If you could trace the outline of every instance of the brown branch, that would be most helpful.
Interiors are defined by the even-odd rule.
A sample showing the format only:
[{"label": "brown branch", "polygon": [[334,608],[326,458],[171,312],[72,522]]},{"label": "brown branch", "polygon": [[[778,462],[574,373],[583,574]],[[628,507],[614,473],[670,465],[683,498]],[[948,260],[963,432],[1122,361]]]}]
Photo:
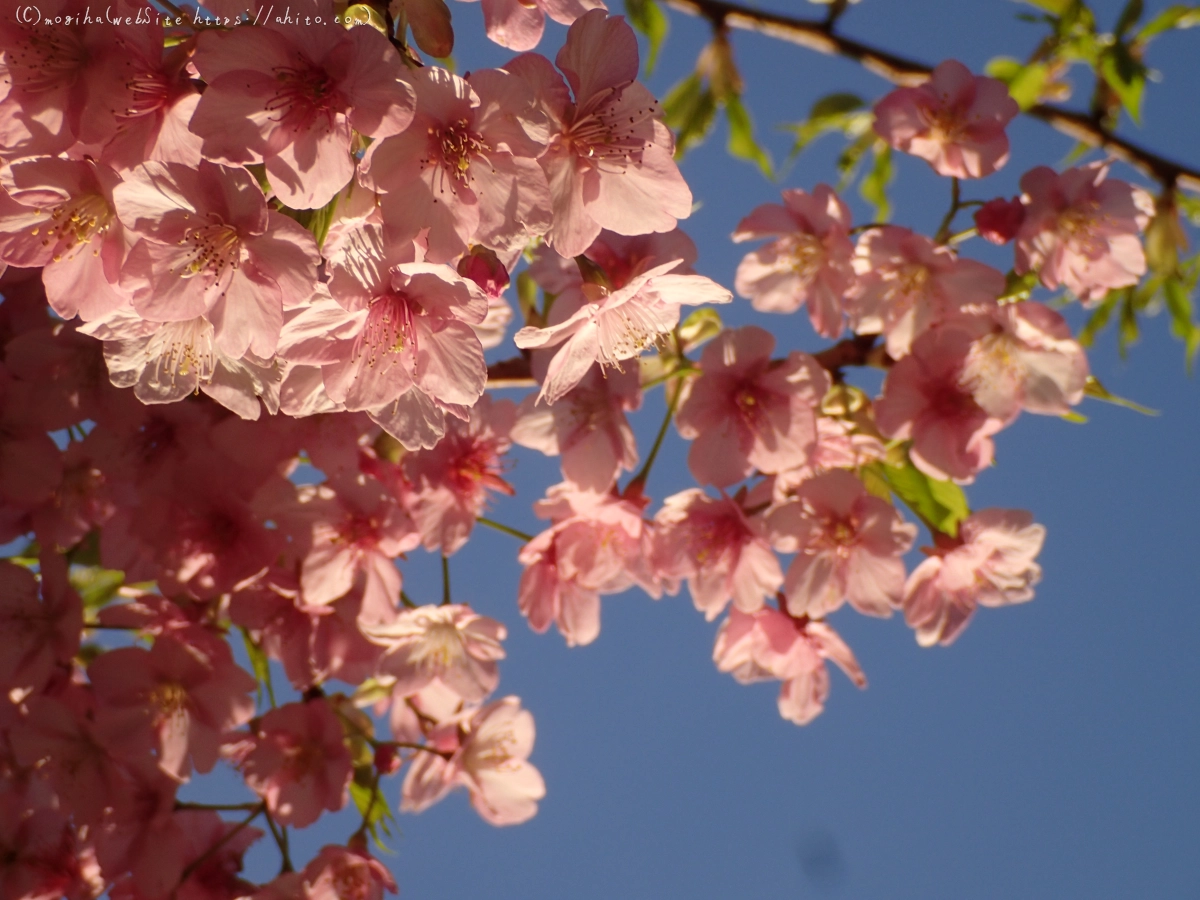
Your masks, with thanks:
[{"label": "brown branch", "polygon": [[[836,34],[831,23],[824,20],[806,20],[719,0],[664,0],[666,5],[683,13],[707,18],[715,25],[754,31],[828,55],[842,56],[856,61],[872,72],[898,85],[912,86],[924,82],[932,71],[927,65]],[[1100,148],[1166,186],[1177,185],[1200,193],[1200,170],[1177,163],[1114,134],[1095,122],[1089,115],[1049,104],[1037,104],[1024,112],[1082,143]]]},{"label": "brown branch", "polygon": [[488,366],[488,377],[487,386],[491,389],[509,387],[527,387],[536,385],[531,370],[529,357],[524,355],[499,361]]}]

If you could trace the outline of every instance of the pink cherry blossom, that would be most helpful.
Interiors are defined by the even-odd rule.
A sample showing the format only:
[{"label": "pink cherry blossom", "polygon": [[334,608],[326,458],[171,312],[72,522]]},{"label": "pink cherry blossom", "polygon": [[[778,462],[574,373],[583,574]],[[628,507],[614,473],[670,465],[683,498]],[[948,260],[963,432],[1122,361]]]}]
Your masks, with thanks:
[{"label": "pink cherry blossom", "polygon": [[117,798],[117,803],[95,834],[96,854],[104,877],[111,881],[129,871],[134,888],[147,897],[164,897],[178,884],[186,861],[188,840],[174,811],[179,782],[151,763],[145,762],[129,767],[130,780]]},{"label": "pink cherry blossom", "polygon": [[806,724],[822,712],[831,685],[825,660],[831,660],[840,667],[857,687],[865,688],[866,679],[852,652],[832,628],[825,623],[811,621],[806,617],[794,618],[771,607],[764,607],[750,615],[734,607],[718,632],[712,657],[720,671],[730,673],[742,684],[763,680],[777,679],[784,682],[778,701],[781,717],[800,725]]},{"label": "pink cherry blossom", "polygon": [[534,506],[539,516],[552,519],[553,525],[524,546],[517,557],[525,567],[518,590],[518,606],[533,630],[541,634],[554,622],[570,646],[586,645],[598,637],[600,626],[600,593],[621,593],[636,583],[656,598],[661,590],[648,564],[652,551],[652,533],[642,519],[640,506],[612,495],[583,491],[568,483],[550,488],[547,498]]},{"label": "pink cherry blossom", "polygon": [[223,653],[211,656],[172,637],[160,636],[148,651],[139,647],[126,647],[109,650],[92,661],[88,671],[100,705],[125,712],[129,738],[134,741],[147,730],[154,735],[162,770],[184,779],[192,767],[202,773],[210,771],[217,761],[223,733],[247,722],[254,714],[254,700],[248,695],[255,687],[255,679],[235,664],[226,645],[218,645]]},{"label": "pink cherry blossom", "polygon": [[40,556],[41,579],[27,569],[0,559],[0,688],[6,693],[14,689],[37,691],[43,688],[56,667],[69,665],[79,648],[82,623],[82,601],[68,582],[65,558],[48,549]]},{"label": "pink cherry blossom", "polygon": [[[246,895],[253,886],[237,876],[242,868],[242,858],[252,844],[264,834],[261,830],[253,827],[241,827],[235,822],[223,821],[215,812],[204,810],[182,810],[175,813],[174,820],[185,837],[183,860],[188,874],[170,894],[172,900],[225,900]],[[144,893],[131,880],[116,884],[111,891],[112,900],[159,900],[161,895]]]},{"label": "pink cherry blossom", "polygon": [[793,615],[823,618],[847,601],[859,612],[885,618],[900,604],[904,587],[905,569],[902,557],[911,547],[918,529],[905,521],[889,503],[868,493],[861,480],[846,470],[833,470],[805,480],[795,492],[795,499],[770,512],[768,520],[772,541],[779,551],[797,553],[788,570],[784,587],[788,611]]},{"label": "pink cherry blossom", "polygon": [[448,556],[458,551],[468,540],[476,519],[484,513],[491,491],[512,495],[514,489],[501,477],[504,473],[504,457],[511,445],[510,434],[516,414],[515,404],[508,400],[494,401],[485,393],[472,409],[468,422],[450,421],[443,438],[434,448],[406,454],[402,461],[403,471],[412,487],[406,503],[427,550],[438,550]]},{"label": "pink cherry blossom", "polygon": [[634,434],[625,414],[640,407],[642,396],[638,373],[632,369],[622,372],[607,373],[595,364],[577,385],[550,407],[537,403],[537,396],[531,395],[522,400],[511,435],[513,442],[551,456],[561,455],[563,476],[581,488],[600,492],[607,491],[622,470],[632,471],[639,461]]},{"label": "pink cherry blossom", "polygon": [[1019,231],[1025,216],[1025,208],[1019,197],[1009,200],[999,197],[986,202],[975,211],[974,219],[978,233],[989,242],[999,245],[1003,245],[1014,239]]},{"label": "pink cherry blossom", "polygon": [[500,643],[507,635],[506,629],[501,623],[478,614],[465,605],[455,604],[444,606],[424,606],[402,612],[393,623],[366,630],[368,638],[387,649],[379,663],[379,672],[396,679],[392,689],[395,697],[405,697],[423,690],[432,682],[439,681],[468,702],[480,702],[497,687],[499,678],[496,660],[505,657]]},{"label": "pink cherry blossom", "polygon": [[484,320],[472,326],[484,350],[498,346],[502,343],[513,315],[512,309],[503,295],[510,282],[509,273],[494,251],[481,245],[474,245],[459,261],[456,268],[460,275],[476,284],[488,297],[488,310]]},{"label": "pink cherry blossom", "polygon": [[240,763],[247,785],[265,799],[272,817],[281,824],[302,828],[314,823],[324,810],[337,811],[345,805],[352,771],[351,757],[344,740],[343,726],[328,702],[323,697],[304,702],[290,703],[269,711],[258,721],[253,747]]},{"label": "pink cherry blossom", "polygon": [[6,366],[0,365],[0,497],[6,505],[31,509],[50,498],[61,482],[62,464],[57,448],[47,435],[45,424],[39,420],[41,411],[35,406],[35,389],[32,385],[14,380]]},{"label": "pink cherry blossom", "polygon": [[655,559],[657,572],[664,579],[686,578],[696,608],[711,622],[731,601],[741,612],[752,613],[761,608],[765,598],[771,598],[783,583],[783,572],[765,536],[761,516],[748,517],[736,501],[727,497],[712,498],[695,488],[667,498],[655,519]]},{"label": "pink cherry blossom", "polygon": [[194,64],[207,85],[189,125],[203,140],[202,154],[211,161],[232,165],[263,163],[275,194],[286,206],[301,209],[325,206],[356,173],[351,141],[354,132],[376,139],[402,132],[412,122],[414,101],[405,66],[385,36],[372,27],[338,28],[334,27],[274,26],[268,27],[202,31],[197,37]]},{"label": "pink cherry blossom", "polygon": [[1101,299],[1108,290],[1137,284],[1147,267],[1139,233],[1144,230],[1154,211],[1153,201],[1145,191],[1120,180],[1108,178],[1109,163],[1099,162],[1057,173],[1042,165],[1022,175],[1021,185],[1025,216],[1016,237],[1016,270],[1019,274],[1036,271],[1042,284],[1050,288],[1065,286],[1087,304]]},{"label": "pink cherry blossom", "polygon": [[[0,132],[1,155],[7,158],[59,153],[74,144],[86,102],[92,56],[114,39],[114,29],[105,25],[84,25],[82,15],[87,9],[87,0],[50,0],[33,10],[34,22],[20,22],[15,14],[0,20]],[[68,16],[71,24],[51,24],[54,18]]]},{"label": "pink cherry blossom", "polygon": [[949,247],[936,245],[926,237],[897,226],[884,226],[866,231],[859,239],[854,263],[859,280],[851,287],[848,303],[852,327],[859,334],[885,334],[888,354],[897,360],[908,353],[915,339],[935,324],[961,312],[981,311],[993,307],[1004,286],[1004,276],[998,271],[977,261],[959,258]]},{"label": "pink cherry blossom", "polygon": [[302,563],[300,578],[304,601],[312,605],[327,605],[342,597],[358,584],[362,585],[364,610],[374,621],[390,621],[399,602],[401,575],[394,563],[395,557],[418,546],[419,536],[410,517],[380,485],[359,474],[355,477],[340,477],[327,484],[301,490],[301,518],[310,525],[311,543]]},{"label": "pink cherry blossom", "polygon": [[777,473],[770,479],[771,497],[774,503],[782,503],[792,498],[796,490],[803,482],[824,471],[835,469],[854,469],[885,458],[887,450],[877,436],[855,430],[855,423],[840,419],[833,419],[823,415],[817,417],[817,439],[808,463],[802,466]]},{"label": "pink cherry blossom", "polygon": [[363,849],[353,850],[346,847],[326,845],[303,869],[304,900],[382,900],[384,891],[397,893],[396,883],[387,868]]},{"label": "pink cherry blossom", "polygon": [[59,812],[47,807],[31,809],[14,792],[5,792],[0,798],[0,891],[7,900],[57,900],[67,895],[76,880],[71,834],[66,818]]},{"label": "pink cherry blossom", "polygon": [[988,316],[982,316],[963,324],[981,331],[968,352],[961,379],[982,408],[996,418],[1008,420],[1021,410],[1050,415],[1065,415],[1083,399],[1089,368],[1085,352],[1073,336],[1068,324],[1059,313],[1033,300],[999,306]]},{"label": "pink cherry blossom", "polygon": [[411,765],[402,790],[402,811],[419,812],[443,797],[448,790],[457,785],[467,787],[473,807],[488,823],[499,826],[518,824],[536,815],[537,803],[546,793],[541,773],[527,761],[534,745],[535,729],[532,715],[521,707],[518,697],[510,696],[490,704],[459,724],[459,744],[448,757],[430,752],[421,752]]},{"label": "pink cherry blossom", "polygon": [[992,437],[1012,420],[993,416],[977,402],[969,386],[964,383],[964,372],[974,335],[966,329],[948,324],[926,333],[914,343],[912,354],[897,362],[889,371],[884,383],[883,396],[875,403],[875,418],[881,432],[888,438],[913,441],[910,454],[913,463],[924,473],[935,479],[970,483],[977,473],[991,464],[994,452]]},{"label": "pink cherry blossom", "polygon": [[120,179],[110,168],[96,163],[47,157],[37,157],[10,162],[0,172],[0,260],[19,266],[45,266],[42,276],[50,306],[66,320],[79,315],[87,322],[128,302],[117,285],[126,251],[125,233],[113,207],[113,191]]},{"label": "pink cherry blossom", "polygon": [[532,88],[519,78],[501,70],[484,69],[472,73],[466,80],[434,66],[413,73],[418,106],[412,126],[402,133],[371,145],[362,161],[361,181],[381,194],[381,213],[391,240],[410,241],[423,232],[430,262],[447,262],[465,251],[469,242],[477,241],[503,254],[517,252],[550,226],[550,196],[545,175],[537,162],[548,140],[545,114],[537,108]]},{"label": "pink cherry blossom", "polygon": [[744,257],[737,270],[735,285],[738,294],[751,300],[755,309],[767,312],[791,313],[806,303],[814,330],[823,337],[836,338],[843,330],[843,299],[855,277],[852,261],[854,247],[848,235],[852,213],[829,185],[818,184],[811,194],[792,188],[783,192],[783,205],[767,204],[758,207],[740,222],[732,237],[737,242],[773,237],[771,242]]},{"label": "pink cherry blossom", "polygon": [[770,333],[753,325],[723,332],[703,350],[700,362],[702,375],[687,386],[675,420],[681,436],[694,440],[688,456],[689,469],[699,482],[724,487],[738,482],[756,469],[770,474],[806,463],[812,451],[816,435],[816,408],[830,385],[829,375],[808,355],[793,351],[778,365],[770,359],[776,341]]},{"label": "pink cherry blossom", "polygon": [[[487,312],[487,298],[474,282],[463,278],[448,266],[397,260],[412,259],[412,249],[390,245],[386,251],[381,230],[368,226],[366,236],[374,249],[360,258],[362,265],[357,274],[345,268],[335,268],[329,286],[335,299],[320,299],[288,321],[278,352],[292,362],[321,366],[325,388],[330,398],[351,410],[368,410],[387,428],[388,412],[397,413],[402,402],[413,402],[434,412],[447,409],[462,418],[483,392],[487,377],[482,348],[470,326],[481,323]],[[394,436],[408,447],[432,446],[444,431],[444,419],[438,418],[443,424],[431,443],[398,429]],[[404,400],[414,391],[422,397]]]},{"label": "pink cherry blossom", "polygon": [[[679,274],[693,274],[692,266],[699,256],[693,240],[679,227],[670,231],[630,236],[603,230],[582,254],[599,268],[611,289],[624,288],[634,278],[657,266],[676,260],[681,261],[673,271]],[[565,299],[582,287],[584,280],[578,260],[561,256],[546,244],[536,250],[528,272],[543,290]]]},{"label": "pink cherry blossom", "polygon": [[905,588],[904,607],[906,621],[915,631],[920,646],[950,645],[966,626],[977,606],[996,607],[1027,601],[1033,597],[1033,586],[1041,579],[1041,567],[1034,561],[1044,543],[1045,527],[1034,523],[1031,514],[1022,510],[986,509],[967,517],[960,525],[957,540],[946,541],[911,573]]},{"label": "pink cherry blossom", "polygon": [[87,102],[81,112],[78,138],[89,154],[119,170],[129,170],[144,161],[177,162],[196,167],[200,160],[201,139],[187,128],[201,96],[189,77],[188,66],[194,47],[187,41],[164,52],[165,32],[157,17],[146,23],[144,9],[134,0],[120,0],[112,12],[117,16],[133,14],[137,22],[114,28],[112,38],[92,53],[86,78]]},{"label": "pink cherry blossom", "polygon": [[1007,86],[996,79],[974,75],[956,60],[946,60],[935,68],[929,81],[917,87],[901,87],[891,92],[875,106],[874,131],[894,147],[924,159],[941,175],[962,178],[981,178],[998,170],[1008,159],[1010,145],[1004,128],[1019,111],[1018,105],[1009,95]]},{"label": "pink cherry blossom", "polygon": [[698,275],[670,274],[678,265],[677,261],[657,266],[634,278],[624,287],[611,291],[600,285],[584,284],[580,290],[585,302],[565,318],[544,328],[526,326],[515,335],[514,341],[522,350],[562,345],[548,367],[539,398],[552,405],[582,380],[594,362],[620,369],[620,362],[638,357],[645,348],[678,325],[681,304],[696,305],[730,302],[732,294],[709,279]]},{"label": "pink cherry blossom", "polygon": [[233,360],[241,357],[248,350],[260,358],[270,358],[275,352],[283,322],[283,310],[304,304],[313,294],[318,256],[313,236],[288,217],[267,208],[266,199],[248,171],[202,162],[196,170],[177,164],[148,162],[135,169],[113,192],[119,217],[137,238],[122,269],[121,288],[131,293],[134,307],[142,317],[155,321],[182,321],[204,316],[214,325],[216,345]]},{"label": "pink cherry blossom", "polygon": [[487,36],[497,44],[516,51],[532,50],[540,42],[544,29],[546,15],[559,24],[569,25],[590,9],[608,9],[602,0],[516,0],[483,0],[482,9]]},{"label": "pink cherry blossom", "polygon": [[213,324],[203,317],[177,322],[153,322],[143,319],[131,308],[125,307],[108,313],[82,327],[80,332],[104,340],[104,354],[112,384],[121,387],[133,387],[135,396],[145,404],[171,403],[201,391],[245,419],[258,419],[264,405],[271,414],[279,411],[279,389],[283,374],[282,369],[272,361],[258,359],[249,351],[240,359],[230,358],[215,345]]},{"label": "pink cherry blossom", "polygon": [[553,123],[550,146],[539,161],[546,174],[552,199],[553,223],[545,238],[562,257],[571,258],[584,252],[603,228],[629,235],[669,231],[691,212],[692,196],[673,159],[674,139],[661,120],[662,110],[649,91],[636,81],[639,61],[636,37],[622,17],[608,17],[603,9],[592,9],[574,21],[556,61],[566,80],[542,57],[529,52],[508,63],[505,68],[527,81],[539,97]]}]

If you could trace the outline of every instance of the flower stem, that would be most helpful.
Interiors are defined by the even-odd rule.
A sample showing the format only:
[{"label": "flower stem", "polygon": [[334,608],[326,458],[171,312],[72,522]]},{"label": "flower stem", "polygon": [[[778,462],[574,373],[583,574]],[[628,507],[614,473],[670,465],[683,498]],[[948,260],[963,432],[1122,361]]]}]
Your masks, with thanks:
[{"label": "flower stem", "polygon": [[676,382],[673,392],[667,387],[668,400],[666,412],[648,456],[643,466],[627,485],[624,492],[625,496],[631,497],[640,495],[663,442],[667,431],[674,416],[679,399],[683,389],[683,382]]},{"label": "flower stem", "polygon": [[531,541],[533,536],[524,532],[495,521],[485,517],[479,516],[476,521],[481,524],[519,539],[525,542]]},{"label": "flower stem", "polygon": [[[195,871],[199,867],[222,847],[231,840],[256,818],[266,812],[266,802],[260,802],[256,804],[249,805],[251,810],[248,816],[236,824],[236,826],[227,832],[198,857],[186,865],[182,871],[178,885],[182,886]],[[194,804],[193,806],[183,808],[198,808]]]},{"label": "flower stem", "polygon": [[946,244],[950,237],[950,230],[954,219],[961,208],[960,181],[956,176],[951,178],[951,204],[936,233],[935,242],[939,244]]},{"label": "flower stem", "polygon": [[451,602],[451,593],[448,557],[443,554],[441,559],[442,567],[442,580],[443,586],[442,601],[442,605],[449,605]]}]

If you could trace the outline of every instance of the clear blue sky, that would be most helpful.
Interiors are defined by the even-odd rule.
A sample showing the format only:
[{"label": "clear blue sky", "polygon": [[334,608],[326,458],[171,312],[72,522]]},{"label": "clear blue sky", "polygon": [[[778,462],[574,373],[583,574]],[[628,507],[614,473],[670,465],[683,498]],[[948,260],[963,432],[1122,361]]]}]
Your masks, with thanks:
[{"label": "clear blue sky", "polygon": [[[506,535],[484,531],[452,560],[454,595],[510,626],[500,692],[519,694],[538,722],[535,762],[549,785],[539,816],[526,825],[498,830],[483,823],[459,792],[422,816],[402,816],[387,857],[404,897],[416,900],[475,897],[559,900],[750,897],[1010,900],[1014,898],[1200,898],[1200,593],[1197,589],[1200,393],[1161,317],[1122,362],[1108,333],[1091,355],[1094,371],[1111,390],[1163,411],[1157,419],[1089,401],[1086,426],[1027,415],[998,438],[998,464],[968,490],[972,506],[1028,507],[1049,530],[1037,598],[1022,607],[982,611],[954,647],[921,650],[901,620],[867,620],[844,607],[832,619],[856,652],[872,684],[861,694],[836,671],[827,711],[802,729],[777,717],[774,685],[744,687],[715,671],[710,658],[715,625],[706,623],[685,594],[655,602],[636,591],[604,600],[602,635],[593,646],[568,650],[558,634],[532,635],[516,610],[517,543]],[[1041,33],[1013,17],[1024,8],[1006,0],[865,0],[844,17],[845,33],[932,63],[953,55],[977,71],[992,56],[1026,54]],[[888,86],[852,64],[738,32],[733,38],[760,133],[779,159],[789,144],[773,125],[802,118],[815,98],[838,89],[879,97]],[[724,154],[721,132],[682,166],[702,207],[685,226],[702,250],[699,270],[729,285],[741,252],[727,235],[753,205],[776,200],[779,187]],[[1160,39],[1149,58],[1165,75],[1148,93],[1142,141],[1168,155],[1200,164],[1199,33],[1187,31]],[[1013,195],[1020,174],[1036,163],[1059,164],[1072,144],[1037,122],[1012,125],[1013,160],[969,196]],[[946,207],[949,187],[917,159],[903,158],[893,193],[896,222],[932,230]],[[512,474],[519,495],[495,505],[492,517],[528,531],[540,529],[528,506],[558,474],[553,462],[518,449]],[[707,35],[701,23],[672,13],[672,31],[651,86],[660,96],[691,66]],[[501,64],[509,55],[483,42],[477,5],[453,3],[460,68]],[[821,348],[803,316],[767,317],[736,301],[726,320],[769,326],[786,348]],[[657,499],[688,486],[682,441],[673,433],[647,487]],[[837,139],[829,138],[800,159],[781,186],[832,181]],[[343,841],[358,823],[352,810],[292,838],[302,859],[322,843]],[[407,591],[419,601],[441,595],[432,559],[404,563]],[[643,449],[662,415],[660,394],[638,419]],[[276,863],[269,839],[252,873],[267,878]],[[563,31],[551,28],[540,49],[552,58]],[[1110,26],[1120,3],[1094,3]],[[775,6],[807,14],[820,8],[780,1]],[[855,200],[858,222],[870,214]]]}]

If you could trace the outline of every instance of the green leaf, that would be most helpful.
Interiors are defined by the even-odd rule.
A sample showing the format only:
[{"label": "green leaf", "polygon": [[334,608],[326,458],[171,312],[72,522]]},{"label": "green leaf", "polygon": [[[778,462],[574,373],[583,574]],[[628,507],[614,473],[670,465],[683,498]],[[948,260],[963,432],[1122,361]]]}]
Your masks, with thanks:
[{"label": "green leaf", "polygon": [[1147,22],[1136,35],[1137,42],[1144,44],[1160,34],[1171,30],[1192,28],[1200,23],[1200,7],[1179,4],[1167,8]]},{"label": "green leaf", "polygon": [[1097,335],[1107,327],[1113,313],[1120,302],[1124,291],[1120,290],[1110,290],[1098,306],[1094,308],[1087,321],[1078,336],[1079,343],[1086,348],[1092,346]]},{"label": "green leaf", "polygon": [[1071,411],[1063,414],[1059,417],[1063,420],[1075,424],[1085,424],[1088,422],[1088,418],[1082,414]]},{"label": "green leaf", "polygon": [[885,463],[874,463],[867,467],[884,480],[894,495],[900,499],[929,527],[953,537],[957,535],[959,523],[971,513],[965,494],[954,482],[932,480],[906,459],[903,465],[898,466]]},{"label": "green leaf", "polygon": [[99,566],[86,566],[76,565],[71,567],[69,575],[70,583],[80,595],[85,609],[90,610],[97,609],[106,605],[111,601],[125,581],[124,571],[106,569]]},{"label": "green leaf", "polygon": [[1028,272],[1022,275],[1017,275],[1014,269],[1006,273],[1006,281],[1004,290],[996,300],[1002,304],[1021,301],[1027,299],[1039,283],[1037,272]]},{"label": "green leaf", "polygon": [[664,122],[676,132],[677,141],[676,156],[681,158],[688,149],[704,140],[712,127],[717,109],[715,97],[698,73],[694,73],[674,86],[663,100]]},{"label": "green leaf", "polygon": [[258,684],[258,701],[261,706],[264,690],[272,708],[276,706],[271,677],[268,657],[262,648],[254,639],[246,628],[239,627],[254,676]]},{"label": "green leaf", "polygon": [[863,158],[875,143],[876,138],[873,132],[864,134],[847,146],[839,156],[836,165],[841,177],[838,186],[838,191],[843,191],[854,179]]},{"label": "green leaf", "polygon": [[769,156],[756,141],[753,132],[753,126],[749,115],[738,96],[730,94],[725,97],[724,105],[729,131],[727,147],[729,153],[735,157],[754,163],[767,178],[773,178],[773,165]]},{"label": "green leaf", "polygon": [[1070,4],[1072,0],[1023,0],[1029,5],[1043,10],[1055,16],[1060,16]]},{"label": "green leaf", "polygon": [[1014,59],[1006,57],[997,57],[989,62],[985,68],[987,74],[1005,83],[1008,87],[1010,94],[1023,111],[1037,104],[1040,100],[1050,75],[1049,67],[1044,63],[1036,62],[1025,65]]},{"label": "green leaf", "polygon": [[784,126],[797,136],[790,155],[794,157],[815,139],[827,133],[840,132],[851,138],[857,138],[870,128],[873,116],[870,110],[864,109],[866,102],[856,95],[847,93],[833,93],[818,99],[814,104],[807,119],[800,123]]},{"label": "green leaf", "polygon": [[382,830],[385,835],[392,835],[387,823],[393,820],[387,800],[380,787],[373,768],[361,767],[355,770],[355,774],[350,784],[350,793],[360,814],[373,839],[378,843],[379,839],[377,828]]},{"label": "green leaf", "polygon": [[1171,329],[1174,335],[1185,342],[1185,362],[1190,374],[1200,345],[1200,326],[1193,320],[1193,303],[1185,285],[1179,278],[1167,278],[1163,284],[1163,294],[1166,306],[1171,319]]},{"label": "green leaf", "polygon": [[678,336],[686,353],[717,336],[723,328],[719,313],[711,307],[700,307],[690,314],[681,324],[678,329]]},{"label": "green leaf", "polygon": [[[335,195],[324,207],[312,211],[306,227],[313,235],[319,248],[321,248],[328,235],[329,230],[334,219],[341,193]],[[351,190],[354,190],[355,181],[351,181]]]},{"label": "green leaf", "polygon": [[1118,19],[1114,31],[1115,37],[1119,40],[1136,24],[1143,14],[1144,10],[1143,0],[1128,0]]},{"label": "green leaf", "polygon": [[891,147],[885,142],[877,139],[872,148],[874,159],[871,169],[863,179],[860,186],[860,196],[876,208],[875,220],[881,222],[885,222],[890,218],[891,207],[887,195],[887,186],[892,181],[894,172],[891,157]]},{"label": "green leaf", "polygon": [[1089,376],[1085,385],[1085,395],[1089,397],[1116,405],[1150,416],[1158,416],[1160,412],[1113,394],[1109,391],[1093,376]]},{"label": "green leaf", "polygon": [[1119,43],[1114,45],[1100,57],[1098,71],[1120,100],[1123,107],[1135,124],[1141,126],[1141,104],[1147,76],[1147,69],[1142,63],[1133,57],[1127,45]]},{"label": "green leaf", "polygon": [[645,64],[645,74],[647,78],[653,71],[661,46],[667,35],[669,28],[667,16],[662,11],[656,0],[625,0],[626,13],[631,25],[648,39],[649,49]]}]

